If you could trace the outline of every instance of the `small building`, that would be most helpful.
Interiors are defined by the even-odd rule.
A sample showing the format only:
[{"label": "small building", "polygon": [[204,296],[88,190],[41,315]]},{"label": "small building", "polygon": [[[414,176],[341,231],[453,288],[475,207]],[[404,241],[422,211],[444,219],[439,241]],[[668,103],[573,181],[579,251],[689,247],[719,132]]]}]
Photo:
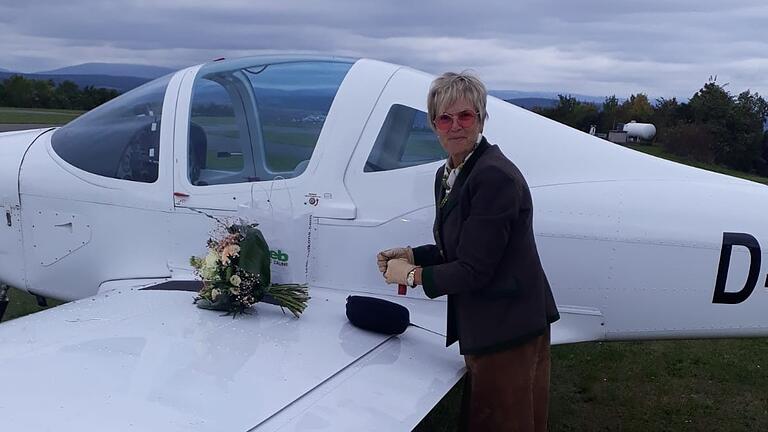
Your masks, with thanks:
[{"label": "small building", "polygon": [[622,130],[612,130],[608,132],[607,140],[611,142],[621,144],[627,144],[627,132]]}]

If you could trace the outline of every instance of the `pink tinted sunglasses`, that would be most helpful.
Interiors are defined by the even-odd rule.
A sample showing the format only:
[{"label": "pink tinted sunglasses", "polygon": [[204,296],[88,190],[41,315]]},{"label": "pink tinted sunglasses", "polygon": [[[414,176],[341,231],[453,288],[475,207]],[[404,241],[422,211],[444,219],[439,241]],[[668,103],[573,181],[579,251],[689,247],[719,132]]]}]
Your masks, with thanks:
[{"label": "pink tinted sunglasses", "polygon": [[461,128],[467,128],[472,127],[476,122],[479,115],[479,111],[465,110],[454,114],[444,113],[437,116],[434,121],[435,127],[441,131],[445,131],[450,130],[453,125],[455,118]]}]

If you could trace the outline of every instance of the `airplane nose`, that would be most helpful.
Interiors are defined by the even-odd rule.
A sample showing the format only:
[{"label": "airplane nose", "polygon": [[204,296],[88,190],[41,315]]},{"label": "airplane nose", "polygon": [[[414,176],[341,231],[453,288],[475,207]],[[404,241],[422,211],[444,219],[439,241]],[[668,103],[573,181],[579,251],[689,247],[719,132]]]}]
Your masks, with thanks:
[{"label": "airplane nose", "polygon": [[24,155],[32,144],[46,130],[34,130],[14,132],[0,133],[0,282],[21,289],[27,289],[26,283],[22,237],[21,212],[21,206],[19,190],[19,174]]}]

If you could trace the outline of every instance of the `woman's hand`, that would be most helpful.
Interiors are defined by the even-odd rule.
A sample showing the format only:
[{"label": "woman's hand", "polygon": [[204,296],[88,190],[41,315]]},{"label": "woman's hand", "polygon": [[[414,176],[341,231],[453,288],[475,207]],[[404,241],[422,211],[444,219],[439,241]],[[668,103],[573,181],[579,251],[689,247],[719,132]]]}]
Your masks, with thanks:
[{"label": "woman's hand", "polygon": [[377,254],[377,264],[380,272],[384,273],[387,269],[387,262],[394,259],[399,259],[404,260],[410,264],[414,265],[414,261],[412,249],[409,247],[401,247],[389,249],[382,251]]},{"label": "woman's hand", "polygon": [[403,259],[392,259],[387,262],[386,269],[384,276],[385,279],[388,284],[395,284],[408,285],[407,278],[409,272],[417,267]]}]

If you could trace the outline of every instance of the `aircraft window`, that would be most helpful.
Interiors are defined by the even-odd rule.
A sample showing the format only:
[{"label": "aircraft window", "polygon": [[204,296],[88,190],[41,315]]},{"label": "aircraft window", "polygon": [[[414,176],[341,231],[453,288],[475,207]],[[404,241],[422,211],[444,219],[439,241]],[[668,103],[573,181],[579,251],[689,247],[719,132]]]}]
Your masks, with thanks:
[{"label": "aircraft window", "polygon": [[241,129],[246,129],[243,112],[235,104],[238,94],[230,95],[223,85],[211,79],[203,79],[194,84],[191,108],[191,119],[189,127],[188,176],[191,183],[197,185],[208,185],[246,181],[243,159],[243,137],[247,136],[247,130],[241,133]]},{"label": "aircraft window", "polygon": [[189,177],[192,184],[203,185],[271,180],[277,177],[290,178],[298,176],[306,169],[335,96],[352,63],[343,62],[306,61],[253,66],[224,70],[221,65],[213,64],[202,68],[193,88],[192,114],[190,120]]},{"label": "aircraft window", "polygon": [[396,104],[391,107],[375,142],[364,168],[364,172],[374,172],[391,170],[429,163],[439,160],[445,159],[447,155],[440,144],[435,134],[429,126],[426,113],[404,105]]},{"label": "aircraft window", "polygon": [[163,100],[171,75],[167,75],[132,90],[106,103],[83,115],[56,131],[52,137],[52,147],[57,154],[67,162],[78,168],[91,173],[107,177],[147,183],[156,182],[158,175],[160,128]]}]

